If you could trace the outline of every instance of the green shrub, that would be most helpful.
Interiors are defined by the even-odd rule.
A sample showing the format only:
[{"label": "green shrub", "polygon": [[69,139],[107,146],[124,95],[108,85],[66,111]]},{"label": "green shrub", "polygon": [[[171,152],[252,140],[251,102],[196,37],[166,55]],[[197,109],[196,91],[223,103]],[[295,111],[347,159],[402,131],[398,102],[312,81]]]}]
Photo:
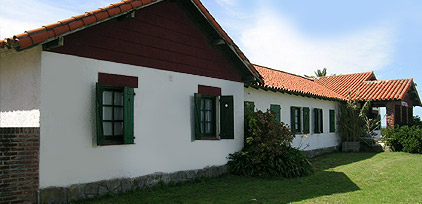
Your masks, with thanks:
[{"label": "green shrub", "polygon": [[274,114],[270,111],[265,112],[259,111],[257,112],[250,112],[246,115],[245,128],[247,137],[246,139],[245,146],[241,151],[229,155],[229,160],[228,164],[231,173],[238,175],[257,176],[263,176],[267,177],[272,176],[282,176],[287,178],[304,176],[312,173],[312,167],[306,156],[300,151],[290,146],[294,136],[290,131],[289,127],[283,123],[277,123]]},{"label": "green shrub", "polygon": [[356,100],[352,100],[348,99],[347,103],[339,103],[338,126],[338,130],[340,137],[341,135],[342,142],[359,142],[363,136],[367,136],[370,132],[377,125],[375,119],[368,119],[368,114],[370,105],[370,101],[367,101],[363,106]]},{"label": "green shrub", "polygon": [[391,146],[393,147],[395,151],[402,151],[412,153],[422,153],[422,127],[416,125],[412,126],[390,127],[384,130],[382,134],[386,145]]},{"label": "green shrub", "polygon": [[417,126],[422,128],[422,122],[420,117],[418,116],[413,116],[413,119],[409,122],[409,126]]},{"label": "green shrub", "polygon": [[384,144],[391,147],[396,151],[402,151],[402,146],[399,141],[397,137],[396,139],[395,128],[393,127],[388,127],[383,129],[382,130],[382,136]]}]

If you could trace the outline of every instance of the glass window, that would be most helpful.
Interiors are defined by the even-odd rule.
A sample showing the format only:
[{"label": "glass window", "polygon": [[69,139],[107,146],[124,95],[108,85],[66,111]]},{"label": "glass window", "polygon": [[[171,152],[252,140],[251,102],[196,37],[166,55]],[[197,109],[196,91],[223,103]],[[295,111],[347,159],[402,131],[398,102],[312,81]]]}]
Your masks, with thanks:
[{"label": "glass window", "polygon": [[201,101],[201,108],[200,112],[201,116],[201,122],[200,120],[201,126],[201,134],[202,134],[207,137],[215,137],[215,128],[216,130],[215,123],[216,125],[215,119],[216,113],[215,106],[216,108],[215,101],[215,97],[209,96],[202,96]]},{"label": "glass window", "polygon": [[109,86],[100,84],[97,84],[97,145],[110,144],[134,144],[133,127],[133,110],[134,88]]}]

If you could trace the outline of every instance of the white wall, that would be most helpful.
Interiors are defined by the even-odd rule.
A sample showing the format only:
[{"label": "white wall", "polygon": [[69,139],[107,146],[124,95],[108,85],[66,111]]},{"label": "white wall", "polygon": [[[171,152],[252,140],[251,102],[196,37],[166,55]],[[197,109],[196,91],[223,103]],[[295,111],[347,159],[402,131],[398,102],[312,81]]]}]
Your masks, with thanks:
[{"label": "white wall", "polygon": [[386,111],[386,107],[380,107],[380,111],[379,113],[381,116],[381,126],[382,128],[386,128],[387,126],[387,122]]},{"label": "white wall", "polygon": [[41,47],[40,46],[20,52],[0,56],[0,127],[39,127],[40,122],[40,77]]},{"label": "white wall", "polygon": [[[228,154],[240,150],[243,146],[243,83],[153,69],[46,52],[42,52],[41,99],[41,137],[40,160],[40,188],[51,186],[66,186],[71,184],[88,182],[121,177],[134,177],[159,172],[172,172],[182,170],[197,169],[212,165],[222,165],[226,163]],[[96,146],[94,141],[95,135],[95,86],[99,72],[135,76],[139,77],[139,88],[135,89],[135,109],[134,116],[136,144],[132,145]],[[193,96],[197,91],[198,84],[210,86],[220,87],[223,95],[233,95],[235,104],[235,140],[205,141],[191,141],[193,130]]]},{"label": "white wall", "polygon": [[[270,104],[279,104],[281,107],[281,121],[289,125],[289,127],[291,122],[290,115],[290,106],[303,107],[310,107],[310,134],[306,134],[307,138],[303,137],[303,134],[297,134],[292,145],[295,147],[302,147],[299,149],[310,150],[338,146],[341,141],[337,133],[329,133],[329,110],[334,108],[337,118],[338,108],[338,103],[333,101],[323,100],[299,96],[292,95],[285,93],[274,92],[251,88],[245,88],[245,101],[253,101],[256,109],[264,111],[270,108]],[[323,109],[323,133],[319,134],[312,133],[314,129],[313,118],[313,108],[319,108]]]}]

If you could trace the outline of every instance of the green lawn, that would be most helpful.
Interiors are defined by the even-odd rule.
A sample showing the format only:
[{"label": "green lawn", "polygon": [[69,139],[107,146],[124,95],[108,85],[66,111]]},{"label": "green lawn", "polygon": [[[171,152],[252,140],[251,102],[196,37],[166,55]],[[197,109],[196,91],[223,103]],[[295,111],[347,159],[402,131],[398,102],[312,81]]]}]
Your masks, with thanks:
[{"label": "green lawn", "polygon": [[316,174],[307,177],[292,179],[277,178],[273,179],[262,179],[228,175],[218,178],[208,179],[172,186],[158,187],[154,189],[133,192],[117,196],[109,196],[101,199],[85,201],[81,203],[231,203],[341,203],[422,203],[422,155],[399,153],[338,153],[328,154],[312,159]]}]

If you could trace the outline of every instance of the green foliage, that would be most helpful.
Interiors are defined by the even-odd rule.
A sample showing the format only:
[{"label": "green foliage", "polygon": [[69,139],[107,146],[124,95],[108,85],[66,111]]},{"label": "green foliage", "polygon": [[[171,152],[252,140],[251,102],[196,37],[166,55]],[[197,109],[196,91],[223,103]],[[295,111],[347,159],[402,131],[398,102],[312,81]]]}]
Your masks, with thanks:
[{"label": "green foliage", "polygon": [[370,101],[368,101],[362,106],[355,100],[348,100],[347,103],[342,103],[339,105],[338,124],[338,130],[343,142],[356,142],[360,141],[361,137],[367,136],[369,130],[373,125],[371,121],[373,119],[368,119],[367,115],[369,111],[370,105]]},{"label": "green foliage", "polygon": [[315,71],[314,72],[315,76],[313,76],[303,75],[308,78],[322,77],[327,76],[327,68],[323,68],[322,70],[318,69]]},{"label": "green foliage", "polygon": [[381,132],[383,141],[386,146],[390,146],[391,147],[395,150],[397,151],[401,151],[402,150],[402,146],[399,141],[397,137],[396,139],[395,128],[393,127],[386,127],[388,128],[383,128]]},{"label": "green foliage", "polygon": [[418,116],[413,116],[413,119],[409,122],[409,126],[417,126],[422,127],[422,122],[420,117]]},{"label": "green foliage", "polygon": [[327,68],[323,68],[322,70],[318,69],[316,69],[318,70],[314,72],[316,77],[322,77],[327,75]]},{"label": "green foliage", "polygon": [[267,177],[274,176],[282,176],[287,178],[304,176],[312,173],[312,166],[304,154],[300,151],[290,146],[294,136],[290,131],[289,127],[283,123],[278,123],[273,112],[269,111],[265,112],[260,111],[256,112],[247,112],[245,126],[246,131],[244,135],[248,135],[245,142],[245,146],[242,151],[234,153],[229,155],[229,160],[228,164],[231,173],[238,175],[257,176],[263,176]]},{"label": "green foliage", "polygon": [[422,153],[422,127],[415,125],[413,126],[389,127],[385,129],[382,133],[383,138],[386,145],[391,146],[396,151],[402,151],[412,153]]}]

